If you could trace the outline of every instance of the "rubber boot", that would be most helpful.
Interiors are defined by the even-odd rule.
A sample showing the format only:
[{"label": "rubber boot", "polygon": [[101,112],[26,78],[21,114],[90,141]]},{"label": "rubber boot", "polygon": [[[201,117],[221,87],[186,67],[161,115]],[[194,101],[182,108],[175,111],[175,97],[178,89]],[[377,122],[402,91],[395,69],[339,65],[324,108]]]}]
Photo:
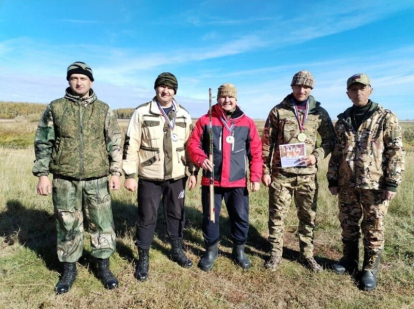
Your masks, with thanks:
[{"label": "rubber boot", "polygon": [[105,259],[97,259],[97,267],[98,265],[97,272],[97,276],[101,281],[106,289],[114,289],[118,287],[118,281],[117,279],[110,270],[109,268],[110,262],[109,263],[109,258]]},{"label": "rubber boot", "polygon": [[337,274],[343,274],[346,272],[352,275],[357,274],[359,266],[359,240],[354,241],[343,241],[343,257],[336,263],[332,267],[333,271]]},{"label": "rubber boot", "polygon": [[199,263],[199,268],[206,272],[210,271],[213,267],[214,263],[218,256],[218,242],[214,244],[209,246],[206,246],[206,251]]},{"label": "rubber boot", "polygon": [[185,268],[191,268],[193,265],[192,261],[187,257],[183,251],[183,243],[182,239],[179,239],[175,240],[171,240],[172,248],[170,252],[170,259],[175,262],[176,262],[181,266]]},{"label": "rubber boot", "polygon": [[235,263],[240,266],[244,269],[249,269],[251,266],[251,264],[249,260],[246,256],[244,252],[245,244],[234,244],[232,253],[232,257]]},{"label": "rubber boot", "polygon": [[64,262],[63,265],[63,273],[60,279],[55,288],[56,294],[60,294],[67,293],[70,289],[72,285],[76,278],[77,274],[76,263],[70,263]]},{"label": "rubber boot", "polygon": [[378,268],[380,260],[382,253],[382,249],[375,253],[374,251],[365,249],[364,256],[364,260],[363,269],[360,282],[360,288],[367,291],[371,291],[375,289],[377,284],[377,278]]},{"label": "rubber boot", "polygon": [[135,275],[135,278],[141,281],[144,281],[148,279],[149,261],[149,249],[145,249],[139,248],[138,249],[139,258],[136,267],[134,277]]}]

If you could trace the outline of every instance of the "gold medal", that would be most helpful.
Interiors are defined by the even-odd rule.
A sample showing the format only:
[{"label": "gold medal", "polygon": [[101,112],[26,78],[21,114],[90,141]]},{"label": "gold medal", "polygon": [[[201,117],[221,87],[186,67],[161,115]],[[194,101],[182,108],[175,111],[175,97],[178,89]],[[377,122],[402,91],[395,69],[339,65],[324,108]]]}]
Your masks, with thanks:
[{"label": "gold medal", "polygon": [[305,141],[307,137],[306,134],[302,133],[299,133],[297,137],[298,141],[303,142]]}]

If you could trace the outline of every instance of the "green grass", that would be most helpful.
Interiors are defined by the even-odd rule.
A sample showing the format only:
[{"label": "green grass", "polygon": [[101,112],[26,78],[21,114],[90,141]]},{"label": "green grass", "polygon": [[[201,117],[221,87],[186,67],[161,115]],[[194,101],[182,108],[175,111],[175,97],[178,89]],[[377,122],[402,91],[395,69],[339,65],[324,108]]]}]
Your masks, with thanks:
[{"label": "green grass", "polygon": [[[205,273],[196,267],[184,269],[168,259],[169,244],[165,232],[163,215],[159,214],[159,222],[150,255],[150,276],[147,282],[138,282],[133,276],[135,259],[137,254],[134,242],[136,211],[136,195],[123,189],[113,193],[113,210],[117,236],[117,251],[111,258],[111,268],[121,282],[118,290],[106,291],[91,270],[89,237],[86,232],[84,255],[78,264],[78,277],[69,293],[58,296],[54,294],[54,287],[59,278],[60,265],[57,260],[55,226],[51,197],[38,196],[35,189],[37,180],[31,173],[34,156],[31,140],[30,146],[23,149],[0,147],[0,308],[103,308],[286,308],[409,308],[414,306],[414,209],[414,170],[409,168],[414,164],[413,152],[407,152],[406,168],[404,179],[396,198],[392,201],[386,220],[386,244],[378,278],[380,286],[373,292],[361,292],[349,276],[337,276],[328,267],[341,256],[340,228],[337,216],[337,199],[329,194],[325,177],[327,160],[322,165],[318,176],[320,186],[315,244],[316,259],[327,269],[321,274],[314,274],[297,263],[298,251],[296,210],[292,204],[286,223],[284,258],[279,270],[272,273],[265,270],[263,266],[264,259],[267,255],[267,228],[268,206],[267,189],[262,186],[259,192],[250,194],[250,232],[246,250],[252,263],[252,269],[244,272],[230,260],[231,246],[227,213],[224,206],[222,213],[220,254],[211,273]],[[199,187],[187,192],[186,203],[187,223],[185,231],[185,246],[189,257],[197,264],[204,251],[201,229],[202,218]],[[34,133],[35,123],[9,125],[8,131],[29,135]]]}]

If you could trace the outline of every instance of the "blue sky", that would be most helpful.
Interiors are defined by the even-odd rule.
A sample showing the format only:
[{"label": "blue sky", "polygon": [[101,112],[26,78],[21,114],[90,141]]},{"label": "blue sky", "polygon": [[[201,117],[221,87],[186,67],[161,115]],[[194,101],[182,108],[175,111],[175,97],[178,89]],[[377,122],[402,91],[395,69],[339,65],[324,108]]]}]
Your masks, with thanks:
[{"label": "blue sky", "polygon": [[270,109],[291,92],[290,84],[292,76],[299,70],[309,70],[315,76],[316,84],[312,94],[327,110],[333,119],[351,104],[346,95],[346,79],[355,73],[364,72],[370,75],[374,92],[370,98],[395,112],[400,119],[414,119],[414,0],[372,1],[295,1],[233,0],[190,1],[108,0],[59,1],[45,0],[0,0],[0,100],[43,103],[62,97],[67,86],[66,69],[69,64],[77,60],[87,62],[94,71],[95,82],[93,87],[99,98],[109,103],[112,108],[135,107],[150,100],[154,94],[153,83],[159,73],[169,71],[176,75],[179,83],[177,101],[189,110],[193,118],[204,114],[208,108],[208,87],[215,93],[219,85],[228,82],[238,87],[238,104],[252,118],[265,119]]}]

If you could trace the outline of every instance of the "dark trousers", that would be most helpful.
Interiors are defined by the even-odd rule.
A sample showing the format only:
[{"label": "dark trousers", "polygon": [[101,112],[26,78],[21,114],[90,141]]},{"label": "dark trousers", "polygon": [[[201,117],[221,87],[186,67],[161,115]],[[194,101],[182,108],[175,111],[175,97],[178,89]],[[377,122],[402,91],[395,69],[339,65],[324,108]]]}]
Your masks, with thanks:
[{"label": "dark trousers", "polygon": [[247,188],[227,188],[215,187],[214,190],[215,218],[215,224],[209,220],[209,203],[210,199],[209,194],[209,186],[202,186],[202,193],[203,217],[203,235],[205,243],[208,246],[212,245],[219,241],[220,234],[219,233],[219,217],[221,209],[222,200],[224,199],[229,216],[231,227],[231,236],[235,244],[243,244],[246,242],[249,228],[249,201]]},{"label": "dark trousers", "polygon": [[139,179],[138,186],[138,218],[136,230],[136,243],[138,247],[145,249],[149,249],[153,239],[157,221],[158,210],[161,198],[163,199],[163,207],[166,221],[167,233],[171,240],[182,239],[183,235],[184,219],[184,202],[186,177],[178,180],[169,180],[160,182],[144,180]]}]

